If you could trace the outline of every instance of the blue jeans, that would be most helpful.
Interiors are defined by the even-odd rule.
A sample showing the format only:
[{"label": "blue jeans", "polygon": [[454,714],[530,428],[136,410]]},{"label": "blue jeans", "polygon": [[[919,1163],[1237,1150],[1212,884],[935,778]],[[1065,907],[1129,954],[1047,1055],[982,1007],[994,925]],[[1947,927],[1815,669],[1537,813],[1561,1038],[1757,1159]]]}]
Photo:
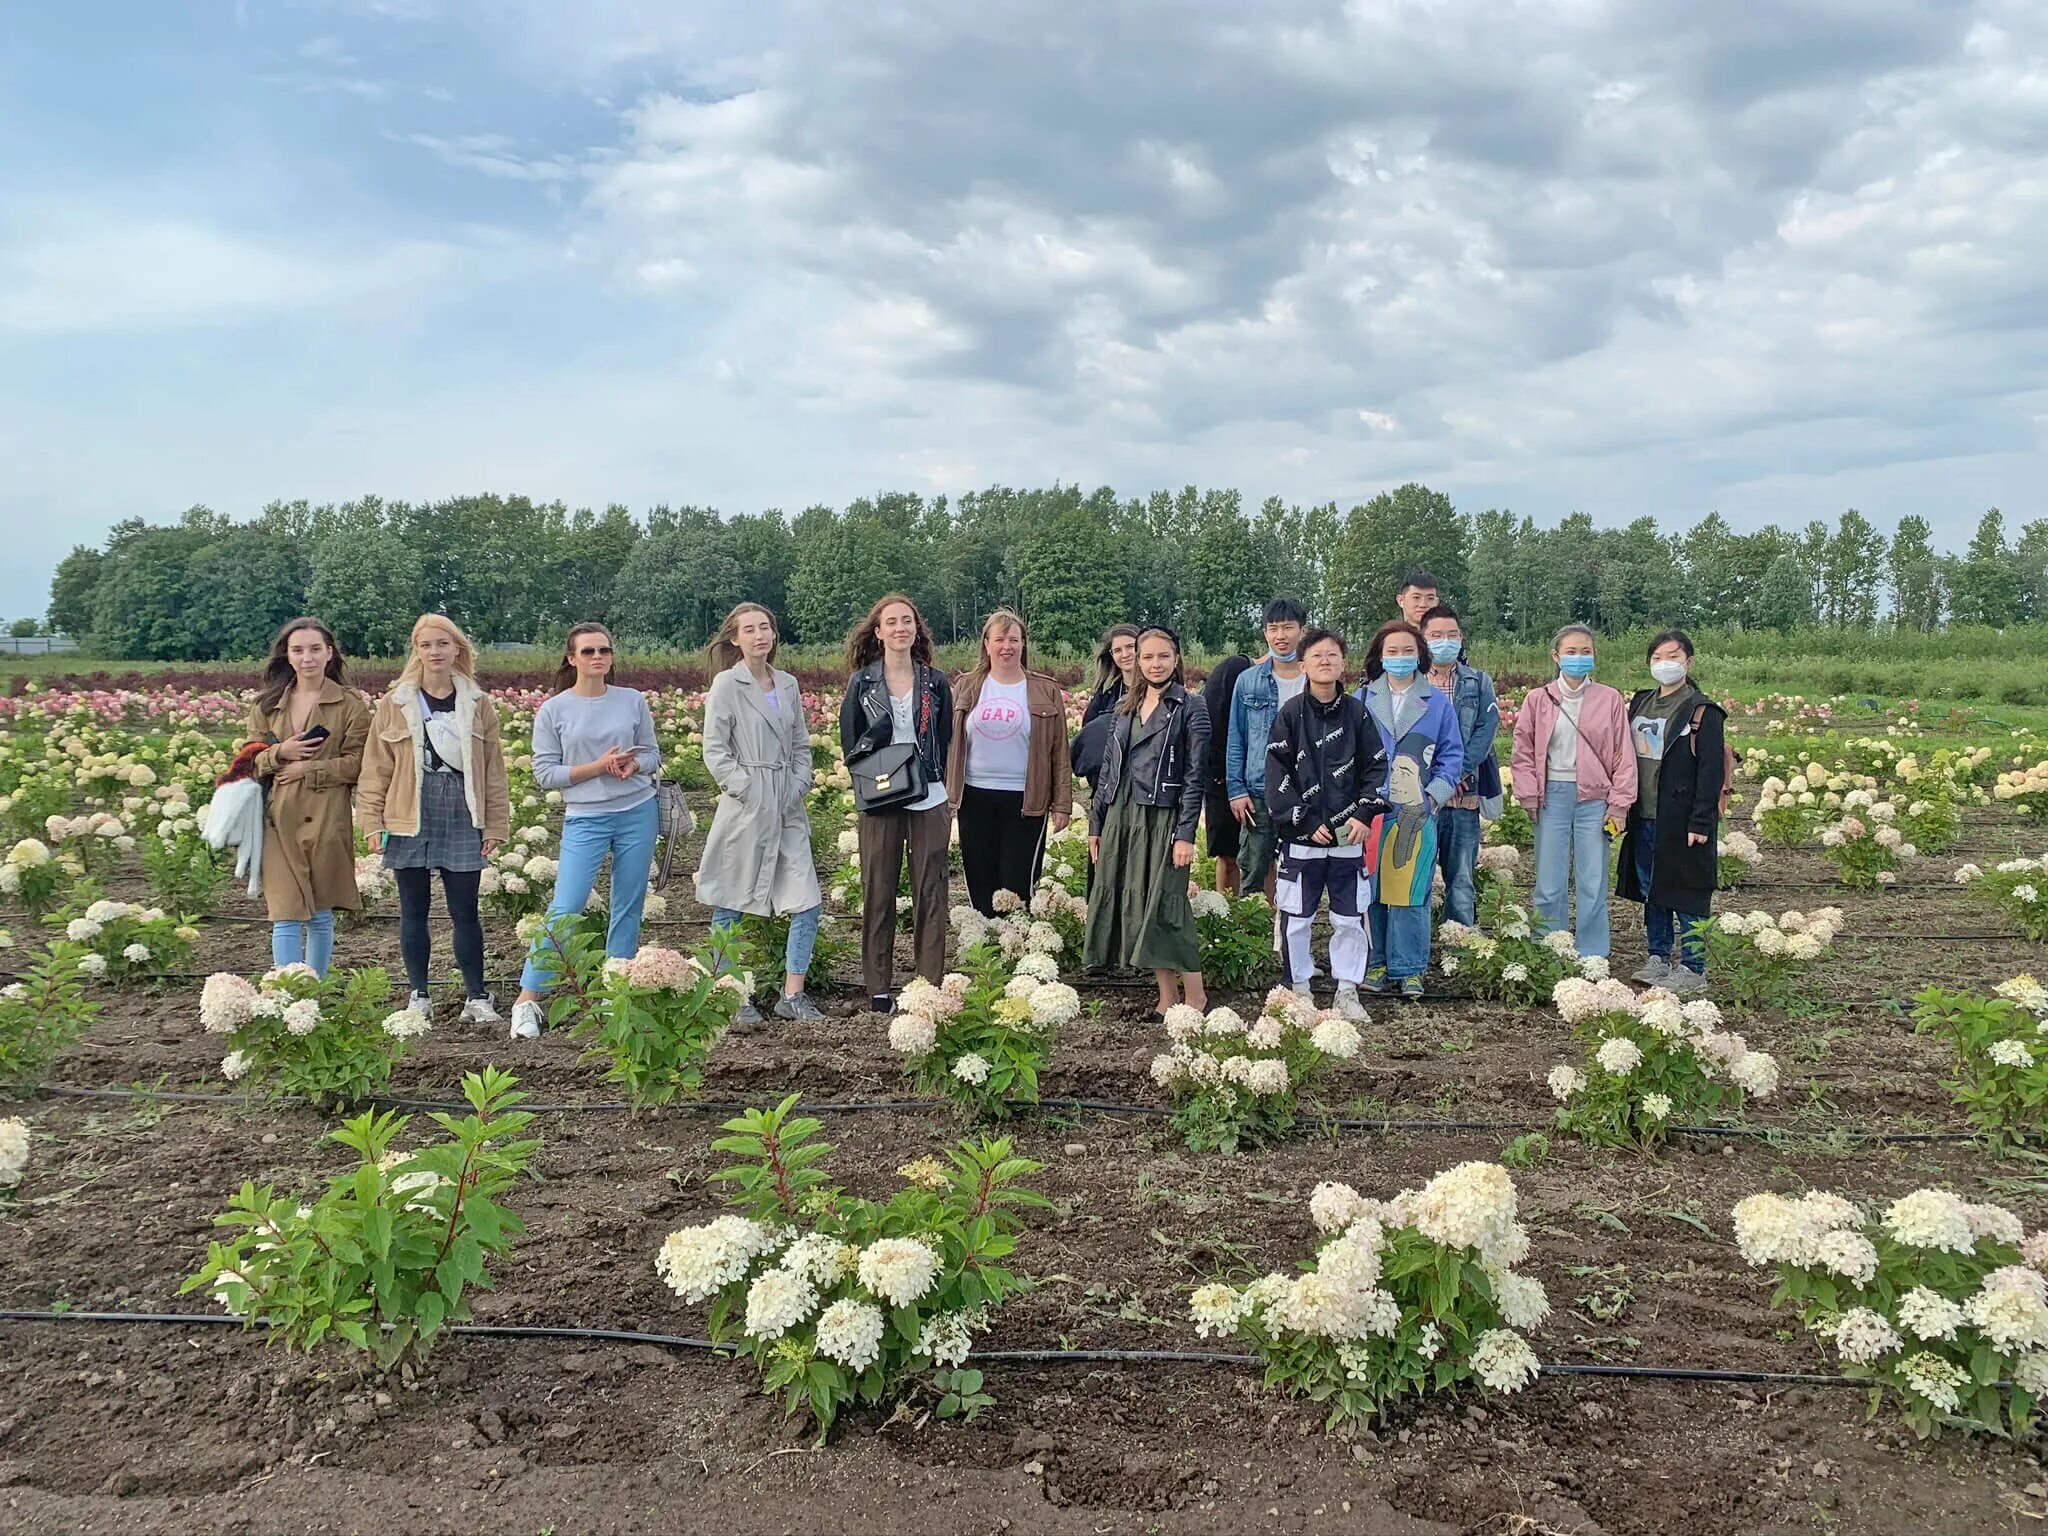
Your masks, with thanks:
[{"label": "blue jeans", "polygon": [[[785,971],[787,975],[806,976],[811,962],[822,911],[821,904],[790,915],[785,950]],[[713,935],[738,924],[744,914],[737,910],[720,907],[714,910],[711,926]]]},{"label": "blue jeans", "polygon": [[1644,920],[1648,951],[1651,956],[1671,960],[1674,950],[1674,928],[1681,963],[1696,974],[1704,973],[1705,961],[1703,946],[1693,926],[1701,920],[1689,914],[1679,914],[1650,900],[1654,863],[1656,824],[1653,818],[1638,822],[1634,850],[1635,874],[1644,894]]},{"label": "blue jeans", "polygon": [[[1606,957],[1610,949],[1608,902],[1608,840],[1603,829],[1607,810],[1605,800],[1577,802],[1575,785],[1569,792],[1546,793],[1535,820],[1534,905],[1539,924],[1546,931],[1573,931],[1578,955]],[[1578,916],[1575,928],[1571,920],[1567,890],[1576,885]]]},{"label": "blue jeans", "polygon": [[333,910],[316,911],[308,921],[282,920],[273,923],[272,944],[274,965],[278,967],[302,962],[308,965],[322,978],[326,977],[331,962],[334,942],[335,922]]},{"label": "blue jeans", "polygon": [[1470,927],[1476,925],[1476,864],[1481,842],[1481,818],[1478,810],[1446,807],[1437,814],[1438,862],[1445,882],[1444,919]]},{"label": "blue jeans", "polygon": [[[638,950],[648,878],[658,835],[658,811],[653,797],[626,810],[564,819],[555,889],[546,914],[550,927],[560,918],[583,913],[605,854],[612,859],[606,956],[630,959]],[[522,990],[545,991],[553,982],[553,951],[544,935],[531,949],[521,977]]]},{"label": "blue jeans", "polygon": [[1392,906],[1373,900],[1367,912],[1369,935],[1369,967],[1384,967],[1389,980],[1396,981],[1422,975],[1428,965],[1431,943],[1430,909],[1425,905]]}]

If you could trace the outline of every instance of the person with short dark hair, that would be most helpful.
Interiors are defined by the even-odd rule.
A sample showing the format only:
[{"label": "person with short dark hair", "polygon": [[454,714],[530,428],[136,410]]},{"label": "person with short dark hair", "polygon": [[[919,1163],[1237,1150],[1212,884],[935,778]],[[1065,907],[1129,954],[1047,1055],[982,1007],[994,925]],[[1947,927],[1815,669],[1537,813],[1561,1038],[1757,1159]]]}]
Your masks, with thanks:
[{"label": "person with short dark hair", "polygon": [[1444,920],[1476,926],[1476,864],[1481,842],[1482,820],[1500,815],[1503,788],[1494,749],[1500,716],[1492,678],[1466,661],[1462,623],[1456,610],[1441,601],[1424,615],[1421,627],[1428,650],[1430,684],[1452,700],[1464,745],[1464,768],[1453,795],[1438,814],[1438,861],[1445,884]]},{"label": "person with short dark hair", "polygon": [[1426,569],[1412,568],[1402,577],[1396,593],[1396,604],[1402,618],[1419,631],[1424,616],[1440,602],[1441,585],[1437,577]]},{"label": "person with short dark hair", "polygon": [[1361,701],[1343,691],[1346,643],[1327,629],[1312,628],[1302,637],[1300,652],[1308,682],[1303,692],[1282,706],[1269,733],[1265,800],[1280,841],[1274,900],[1283,927],[1279,945],[1285,985],[1305,993],[1316,974],[1310,938],[1316,913],[1327,897],[1330,916],[1329,968],[1336,983],[1333,1007],[1352,1022],[1365,1022],[1368,1016],[1358,994],[1370,956],[1363,911],[1371,890],[1365,860],[1372,821],[1385,811],[1386,756],[1379,734]]},{"label": "person with short dark hair", "polygon": [[1242,828],[1240,867],[1245,892],[1265,891],[1271,879],[1276,837],[1264,804],[1266,744],[1281,705],[1301,692],[1306,683],[1299,659],[1300,638],[1307,625],[1307,611],[1297,599],[1278,596],[1266,605],[1263,622],[1269,655],[1238,677],[1232,697],[1225,776],[1230,808]]},{"label": "person with short dark hair", "polygon": [[1403,619],[1385,623],[1373,638],[1365,658],[1366,683],[1358,694],[1379,731],[1387,761],[1385,797],[1391,808],[1382,820],[1369,916],[1372,955],[1364,986],[1373,993],[1396,990],[1405,1001],[1422,998],[1431,940],[1429,903],[1436,865],[1436,815],[1454,794],[1463,770],[1463,739],[1450,698],[1429,684],[1423,669],[1426,647],[1420,630]]},{"label": "person with short dark hair", "polygon": [[1705,956],[1696,926],[1710,917],[1718,879],[1717,854],[1720,800],[1726,776],[1725,711],[1696,686],[1690,675],[1695,646],[1683,629],[1667,629],[1649,641],[1647,659],[1656,687],[1637,691],[1629,702],[1629,726],[1635,749],[1637,788],[1619,853],[1616,895],[1643,903],[1649,961],[1635,978],[1689,997],[1702,991]]}]

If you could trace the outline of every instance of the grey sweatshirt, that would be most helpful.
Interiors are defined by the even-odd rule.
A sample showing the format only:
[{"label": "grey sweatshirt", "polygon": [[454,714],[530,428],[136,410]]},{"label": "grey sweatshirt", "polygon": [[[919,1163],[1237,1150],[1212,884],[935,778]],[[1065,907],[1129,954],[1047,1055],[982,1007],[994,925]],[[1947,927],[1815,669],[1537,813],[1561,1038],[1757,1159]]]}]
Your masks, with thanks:
[{"label": "grey sweatshirt", "polygon": [[[612,813],[632,809],[651,798],[661,761],[650,708],[640,691],[611,685],[603,696],[590,699],[567,690],[546,700],[536,713],[533,732],[533,776],[542,790],[559,790],[563,796],[565,817]],[[636,758],[638,772],[624,781],[600,774],[573,785],[570,781],[570,769],[596,761],[609,749],[642,747]]]}]

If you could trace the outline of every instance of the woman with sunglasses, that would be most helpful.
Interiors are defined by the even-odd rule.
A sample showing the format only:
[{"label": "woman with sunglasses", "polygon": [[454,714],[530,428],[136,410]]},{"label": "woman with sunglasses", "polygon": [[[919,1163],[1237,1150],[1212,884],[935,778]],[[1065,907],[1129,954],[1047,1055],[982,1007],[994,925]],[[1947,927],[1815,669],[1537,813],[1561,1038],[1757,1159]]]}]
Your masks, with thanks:
[{"label": "woman with sunglasses", "polygon": [[[537,710],[533,731],[533,777],[540,789],[562,793],[565,813],[554,894],[546,914],[550,931],[562,919],[583,913],[601,864],[608,853],[612,864],[606,954],[627,959],[637,952],[647,885],[658,833],[655,781],[661,764],[650,707],[641,692],[611,684],[614,646],[605,626],[581,622],[570,629],[554,695]],[[535,940],[523,973],[510,1028],[512,1038],[537,1039],[546,1020],[540,999],[553,980],[555,951],[548,931]]]}]

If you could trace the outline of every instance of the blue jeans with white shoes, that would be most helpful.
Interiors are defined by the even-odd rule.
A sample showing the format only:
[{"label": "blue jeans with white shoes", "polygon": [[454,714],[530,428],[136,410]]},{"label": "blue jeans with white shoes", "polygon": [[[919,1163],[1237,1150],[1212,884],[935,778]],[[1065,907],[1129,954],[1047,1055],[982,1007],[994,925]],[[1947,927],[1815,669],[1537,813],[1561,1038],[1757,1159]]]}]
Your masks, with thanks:
[{"label": "blue jeans with white shoes", "polygon": [[[1577,801],[1575,784],[1560,783],[1544,796],[1535,819],[1535,841],[1533,906],[1542,931],[1569,931],[1575,935],[1577,953],[1583,957],[1606,957],[1610,950],[1608,899],[1608,839],[1604,827],[1607,811],[1605,799]],[[1568,891],[1576,886],[1577,922],[1572,921]]]},{"label": "blue jeans with white shoes", "polygon": [[[647,886],[660,825],[656,803],[651,795],[645,802],[621,811],[564,818],[554,894],[546,914],[550,928],[558,919],[583,913],[606,853],[612,860],[606,956],[629,959],[638,951]],[[531,949],[521,977],[522,990],[546,991],[554,982],[553,949],[544,934]]]}]

